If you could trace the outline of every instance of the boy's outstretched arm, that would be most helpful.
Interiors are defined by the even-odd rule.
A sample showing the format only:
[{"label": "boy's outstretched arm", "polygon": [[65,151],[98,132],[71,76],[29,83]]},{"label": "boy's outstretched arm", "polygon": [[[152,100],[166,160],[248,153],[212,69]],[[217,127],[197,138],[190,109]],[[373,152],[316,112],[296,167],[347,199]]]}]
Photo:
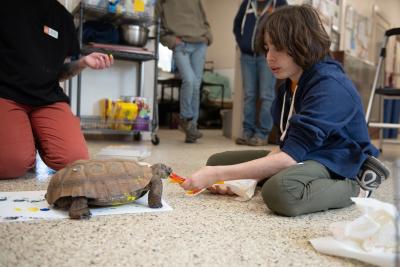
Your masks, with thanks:
[{"label": "boy's outstretched arm", "polygon": [[197,171],[188,178],[180,185],[186,190],[196,190],[210,187],[220,181],[224,181],[244,179],[254,179],[258,181],[268,178],[277,173],[297,163],[291,156],[284,152],[279,151],[277,152],[268,154],[267,156],[251,161],[233,165],[219,166],[206,166]]}]

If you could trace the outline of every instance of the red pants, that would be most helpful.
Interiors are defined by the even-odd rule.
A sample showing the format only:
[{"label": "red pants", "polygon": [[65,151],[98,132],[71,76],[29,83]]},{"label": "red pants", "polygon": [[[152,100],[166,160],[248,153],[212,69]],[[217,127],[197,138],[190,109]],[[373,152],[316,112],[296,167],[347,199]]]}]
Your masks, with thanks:
[{"label": "red pants", "polygon": [[0,179],[16,178],[23,175],[35,165],[36,150],[38,150],[43,161],[51,168],[55,170],[59,170],[75,160],[89,158],[87,147],[82,133],[80,129],[79,119],[74,116],[67,103],[61,102],[45,106],[35,107],[19,104],[13,101],[2,98],[0,98]]}]

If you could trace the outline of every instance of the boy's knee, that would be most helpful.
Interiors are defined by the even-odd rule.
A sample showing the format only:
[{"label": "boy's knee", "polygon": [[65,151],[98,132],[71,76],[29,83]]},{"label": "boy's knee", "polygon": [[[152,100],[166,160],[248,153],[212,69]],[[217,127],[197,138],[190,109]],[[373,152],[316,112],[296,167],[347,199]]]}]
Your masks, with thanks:
[{"label": "boy's knee", "polygon": [[267,180],[264,184],[261,192],[264,202],[270,210],[277,214],[291,217],[296,216],[303,214],[301,202],[301,194],[304,190],[304,185],[300,183],[295,184],[291,183],[290,185],[282,181],[282,177],[276,177],[274,176]]},{"label": "boy's knee", "polygon": [[210,156],[207,161],[206,164],[208,166],[212,166],[227,165],[223,163],[225,162],[224,161],[226,152],[222,152],[220,153],[216,153]]}]

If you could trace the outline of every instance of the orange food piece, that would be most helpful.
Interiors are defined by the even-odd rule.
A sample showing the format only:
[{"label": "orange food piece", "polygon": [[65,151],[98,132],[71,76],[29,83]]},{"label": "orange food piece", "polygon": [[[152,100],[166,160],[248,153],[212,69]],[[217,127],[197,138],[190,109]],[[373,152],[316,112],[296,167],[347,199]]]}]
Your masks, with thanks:
[{"label": "orange food piece", "polygon": [[[176,183],[180,184],[184,182],[186,179],[180,176],[175,173],[171,173],[169,177],[169,181],[172,183]],[[205,190],[206,189],[201,189],[197,190],[188,190],[186,191],[186,195],[192,196],[197,194]],[[222,181],[220,181],[215,184],[224,184],[224,182]]]},{"label": "orange food piece", "polygon": [[175,173],[171,173],[169,177],[170,181],[174,183],[179,183],[179,184],[184,182],[186,179],[180,176]]}]

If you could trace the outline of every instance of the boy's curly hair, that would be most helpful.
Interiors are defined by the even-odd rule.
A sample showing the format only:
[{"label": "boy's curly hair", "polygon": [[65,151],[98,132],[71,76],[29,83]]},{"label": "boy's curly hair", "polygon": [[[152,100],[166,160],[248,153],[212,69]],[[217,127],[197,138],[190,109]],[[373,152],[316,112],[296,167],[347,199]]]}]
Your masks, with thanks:
[{"label": "boy's curly hair", "polygon": [[260,53],[267,53],[264,46],[266,36],[270,37],[270,42],[280,51],[285,51],[293,58],[295,63],[304,69],[308,68],[322,59],[329,54],[329,49],[331,41],[323,26],[317,11],[309,5],[294,5],[292,6],[286,6],[279,8],[272,13],[262,18],[259,24],[257,39],[257,51]]}]

